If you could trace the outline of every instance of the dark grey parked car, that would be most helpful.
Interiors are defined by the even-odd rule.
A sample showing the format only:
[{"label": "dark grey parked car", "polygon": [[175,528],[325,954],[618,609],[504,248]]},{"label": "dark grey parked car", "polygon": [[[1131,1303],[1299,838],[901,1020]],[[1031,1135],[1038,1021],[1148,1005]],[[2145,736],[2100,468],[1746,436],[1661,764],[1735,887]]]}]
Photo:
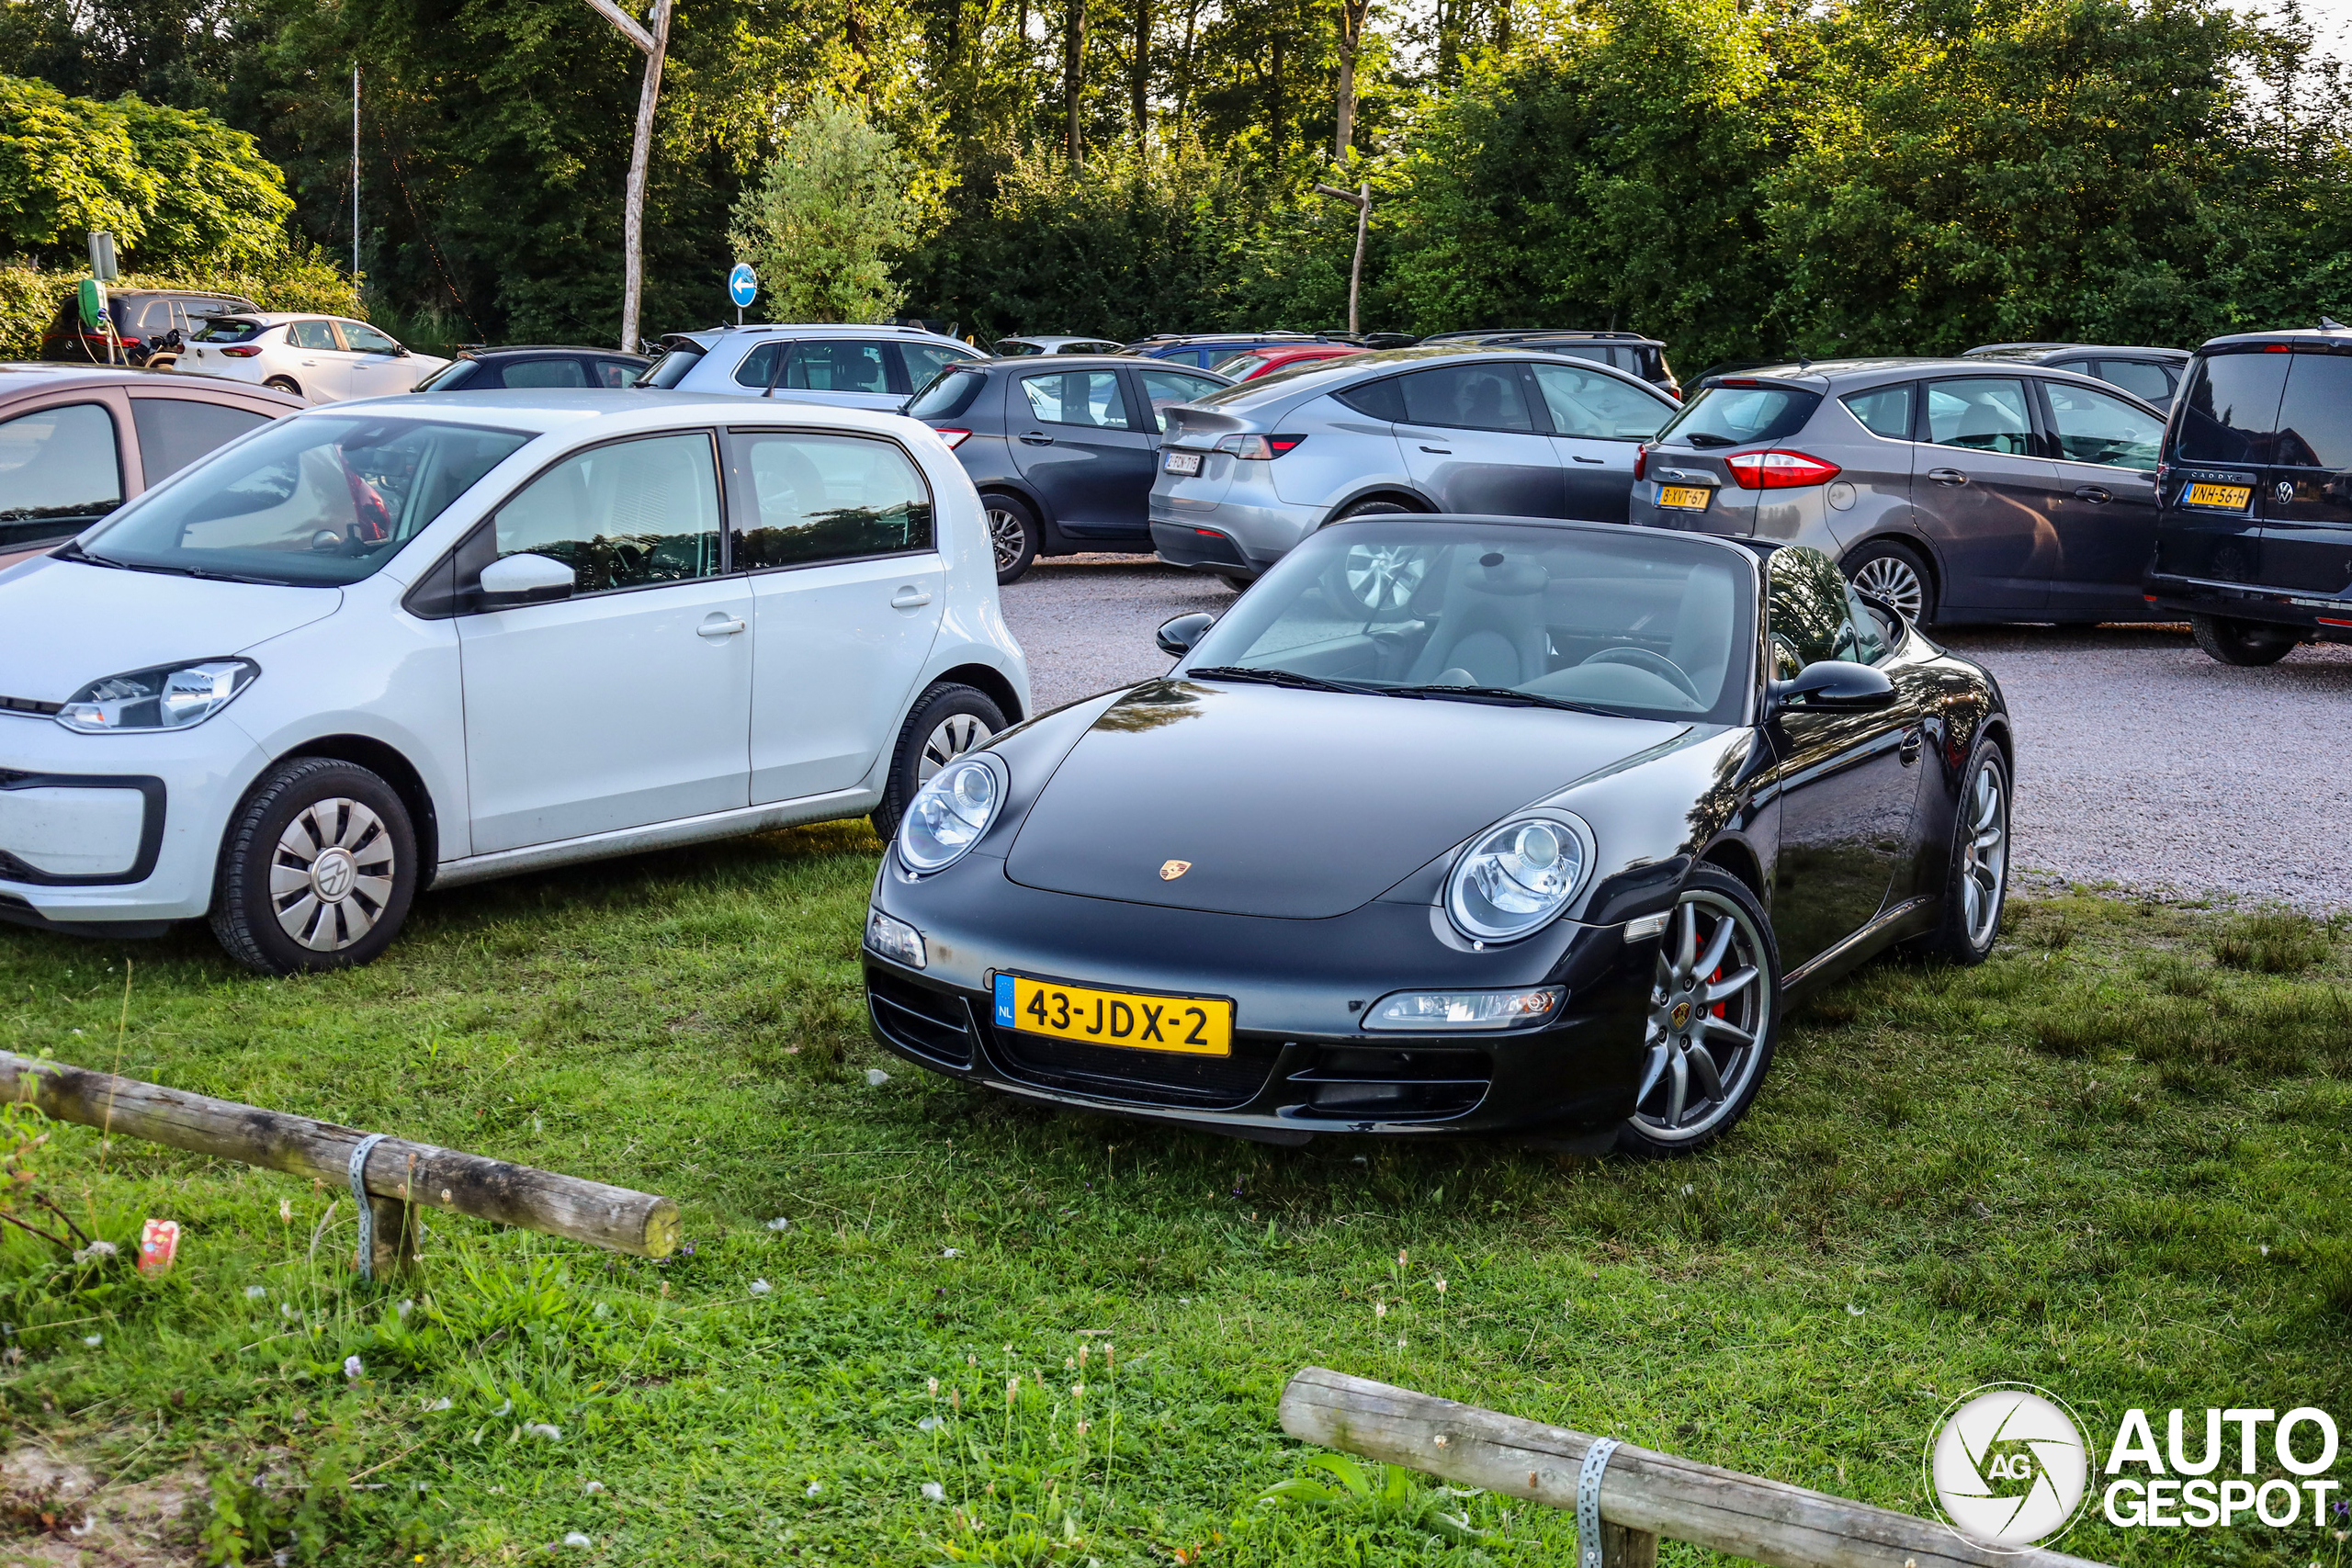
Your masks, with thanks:
[{"label": "dark grey parked car", "polygon": [[967,361],[947,367],[910,400],[904,412],[933,427],[964,464],[987,509],[1001,584],[1017,580],[1038,556],[1085,552],[1150,553],[1154,548],[1146,508],[1158,470],[1165,409],[1231,386],[1230,378],[1211,372],[1129,356],[1059,355]]},{"label": "dark grey parked car", "polygon": [[2106,382],[2044,366],[1982,359],[1858,360],[1773,367],[1708,378],[1643,456],[1629,511],[1633,523],[1802,543],[1828,552],[1857,584],[1919,623],[2151,620],[2141,585],[2154,543],[2156,464],[2165,422],[2158,411]]},{"label": "dark grey parked car", "polygon": [[2075,371],[2118,386],[2161,411],[2168,412],[2191,356],[2187,350],[2045,343],[2017,343],[1981,345],[1965,351],[1964,357],[2007,359]]},{"label": "dark grey parked car", "polygon": [[416,386],[414,391],[438,391],[594,387],[623,388],[631,386],[653,362],[645,356],[576,345],[467,347],[448,365]]}]

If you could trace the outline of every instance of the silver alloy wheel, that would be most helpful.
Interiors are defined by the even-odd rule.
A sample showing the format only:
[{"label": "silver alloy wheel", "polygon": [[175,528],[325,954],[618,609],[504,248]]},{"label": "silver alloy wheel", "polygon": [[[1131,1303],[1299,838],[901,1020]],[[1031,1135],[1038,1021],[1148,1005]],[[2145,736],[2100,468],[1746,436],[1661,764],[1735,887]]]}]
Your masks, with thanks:
[{"label": "silver alloy wheel", "polygon": [[1893,604],[1908,621],[1918,622],[1926,603],[1926,588],[1917,571],[1905,559],[1894,555],[1882,555],[1864,562],[1850,579],[1857,589]]},{"label": "silver alloy wheel", "polygon": [[1026,524],[1019,515],[1006,509],[990,506],[986,514],[997,570],[1002,572],[1010,570],[1020,562],[1026,541]]},{"label": "silver alloy wheel", "polygon": [[1348,548],[1340,567],[1348,592],[1358,606],[1373,611],[1401,608],[1410,601],[1427,573],[1427,556],[1408,547],[1380,547],[1358,545]]},{"label": "silver alloy wheel", "polygon": [[270,869],[270,897],[280,927],[300,945],[317,952],[336,952],[361,941],[373,929],[390,898],[397,871],[392,838],[372,808],[352,798],[337,796],[315,802],[300,812],[281,833]]},{"label": "silver alloy wheel", "polygon": [[926,739],[917,761],[917,785],[927,783],[948,763],[987,743],[994,733],[976,716],[959,713],[948,716],[936,726]]},{"label": "silver alloy wheel", "polygon": [[1967,822],[1961,848],[1963,926],[1971,948],[1981,949],[1987,945],[2000,917],[2006,864],[2007,826],[2005,794],[1996,768],[1989,765],[1979,768],[1966,806]]},{"label": "silver alloy wheel", "polygon": [[1692,1143],[1720,1125],[1743,1101],[1759,1066],[1759,1045],[1770,1026],[1772,999],[1765,984],[1762,937],[1743,908],[1724,894],[1695,887],[1682,894],[1659,950],[1650,1009],[1643,1071],[1633,1120],[1644,1134],[1657,1143]]}]

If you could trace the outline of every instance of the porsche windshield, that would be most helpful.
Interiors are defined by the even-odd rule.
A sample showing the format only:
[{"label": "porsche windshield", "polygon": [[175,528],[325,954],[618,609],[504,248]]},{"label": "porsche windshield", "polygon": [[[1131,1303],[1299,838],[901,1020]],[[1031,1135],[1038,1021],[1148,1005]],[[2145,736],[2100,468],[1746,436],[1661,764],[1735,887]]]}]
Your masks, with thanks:
[{"label": "porsche windshield", "polygon": [[1430,697],[1569,705],[1649,718],[1739,722],[1751,677],[1756,566],[1740,553],[1709,543],[1629,530],[1398,519],[1356,522],[1322,530],[1291,553],[1208,631],[1185,662],[1200,677],[1336,686]]},{"label": "porsche windshield", "polygon": [[300,585],[337,586],[366,579],[492,468],[531,438],[526,434],[450,423],[377,416],[289,418],[225,449],[81,542],[80,554],[99,564],[196,576]]}]

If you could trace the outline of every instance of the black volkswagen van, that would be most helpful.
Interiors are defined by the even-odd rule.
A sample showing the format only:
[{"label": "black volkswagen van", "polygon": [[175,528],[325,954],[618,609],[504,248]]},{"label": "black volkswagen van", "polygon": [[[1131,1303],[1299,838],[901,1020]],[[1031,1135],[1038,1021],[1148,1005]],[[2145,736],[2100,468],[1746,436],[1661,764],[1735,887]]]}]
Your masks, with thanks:
[{"label": "black volkswagen van", "polygon": [[2159,470],[2155,554],[2143,590],[2150,606],[2189,619],[2199,645],[2215,660],[2236,665],[2270,665],[2301,643],[2316,640],[2352,641],[2352,329],[2325,319],[2315,329],[2234,335],[2210,340],[2198,350],[2171,414]]}]

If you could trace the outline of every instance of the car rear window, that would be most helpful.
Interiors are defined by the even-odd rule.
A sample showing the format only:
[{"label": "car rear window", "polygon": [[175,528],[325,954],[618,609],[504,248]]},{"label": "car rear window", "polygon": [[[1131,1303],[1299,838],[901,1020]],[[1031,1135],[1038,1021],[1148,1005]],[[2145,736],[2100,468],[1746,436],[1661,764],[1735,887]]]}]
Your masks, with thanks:
[{"label": "car rear window", "polygon": [[2290,366],[2279,411],[2277,447],[2273,461],[2280,465],[2343,470],[2352,468],[2352,358],[2319,354],[2298,353],[2285,357]]},{"label": "car rear window", "polygon": [[2271,460],[2290,355],[2256,353],[2217,355],[2203,359],[2193,368],[2179,427],[2177,457],[2191,462],[2264,463]]},{"label": "car rear window", "polygon": [[698,345],[672,348],[664,352],[645,373],[637,385],[659,389],[673,389],[682,381],[702,356],[703,351]]},{"label": "car rear window", "polygon": [[1720,446],[1778,440],[1794,434],[1804,426],[1821,400],[1821,394],[1803,388],[1767,383],[1763,384],[1717,384],[1702,389],[1658,434],[1660,444],[1679,442],[1697,446]]},{"label": "car rear window", "polygon": [[[472,384],[482,367],[479,360],[460,357],[418,384],[413,389],[418,392],[457,389]],[[493,378],[483,382],[484,387],[496,385]]]},{"label": "car rear window", "polygon": [[976,398],[986,378],[978,373],[950,369],[939,374],[910,400],[906,412],[911,417],[927,420],[960,417]]},{"label": "car rear window", "polygon": [[1375,380],[1335,392],[1334,397],[1345,406],[1374,418],[1392,422],[1401,422],[1406,418],[1400,378],[1392,377]]},{"label": "car rear window", "polygon": [[259,335],[265,329],[261,322],[239,318],[218,317],[204,320],[191,335],[193,341],[210,344],[227,344],[246,342]]}]

